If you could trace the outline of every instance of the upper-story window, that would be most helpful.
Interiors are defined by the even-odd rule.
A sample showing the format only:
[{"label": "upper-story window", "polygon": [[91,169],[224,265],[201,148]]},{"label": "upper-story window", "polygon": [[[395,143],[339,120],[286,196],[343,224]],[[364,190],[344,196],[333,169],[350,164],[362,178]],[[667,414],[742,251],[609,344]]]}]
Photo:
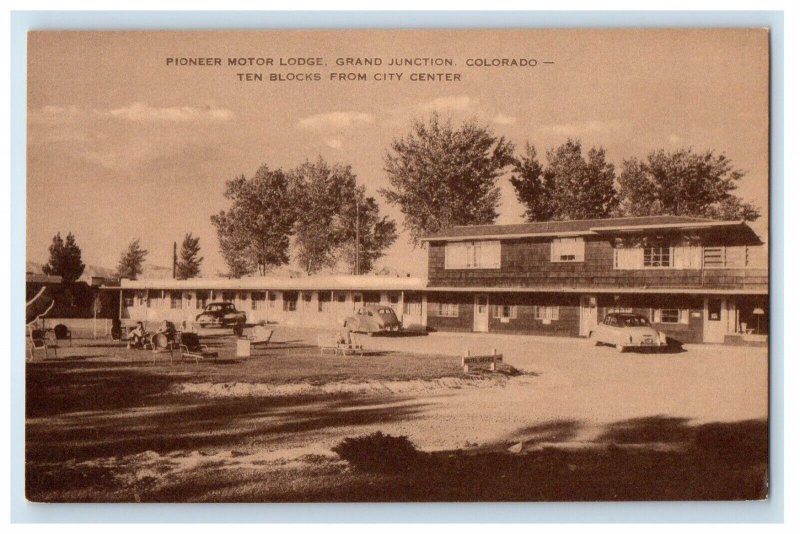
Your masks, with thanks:
[{"label": "upper-story window", "polygon": [[551,262],[584,262],[584,252],[585,248],[584,239],[580,237],[574,237],[572,238],[557,238],[552,241],[551,248]]},{"label": "upper-story window", "polygon": [[500,264],[501,250],[499,241],[476,241],[472,242],[455,242],[447,243],[445,247],[445,269],[500,269]]},{"label": "upper-story window", "polygon": [[643,250],[643,266],[646,267],[657,268],[670,267],[672,264],[672,259],[671,248],[668,246],[646,246]]}]

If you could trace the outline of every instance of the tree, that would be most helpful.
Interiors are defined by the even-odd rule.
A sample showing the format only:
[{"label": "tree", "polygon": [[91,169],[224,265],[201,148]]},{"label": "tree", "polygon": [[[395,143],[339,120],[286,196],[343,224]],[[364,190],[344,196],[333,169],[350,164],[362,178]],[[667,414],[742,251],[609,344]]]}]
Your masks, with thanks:
[{"label": "tree", "polygon": [[717,155],[711,150],[696,154],[690,147],[670,152],[661,149],[650,153],[644,161],[634,158],[624,161],[620,180],[620,192],[623,213],[633,216],[670,214],[718,219],[753,221],[760,216],[759,210],[751,203],[746,203],[732,193],[737,189],[737,183],[744,175],[743,171],[735,169],[731,161],[723,154]]},{"label": "tree", "polygon": [[325,268],[332,267],[337,263],[339,248],[341,241],[340,230],[334,223],[338,213],[352,197],[352,192],[356,187],[355,176],[349,166],[328,165],[321,157],[315,162],[305,162],[291,172],[292,196],[298,213],[294,225],[294,236],[293,245],[295,260],[307,274],[312,274]]},{"label": "tree", "polygon": [[385,156],[385,169],[392,187],[379,191],[391,205],[398,205],[405,217],[404,226],[409,230],[413,244],[418,244],[421,237],[455,225],[489,224],[495,221],[501,193],[495,182],[506,167],[513,163],[513,145],[503,137],[496,137],[490,129],[471,120],[454,129],[449,120],[443,122],[435,112],[427,121],[415,120],[412,125],[412,131],[406,137],[394,139]]},{"label": "tree", "polygon": [[229,209],[211,217],[212,222],[216,228],[221,252],[229,268],[229,274],[235,278],[255,272],[263,276],[272,268],[289,263],[289,244],[296,213],[290,194],[288,176],[280,169],[272,170],[262,165],[250,180],[243,175],[226,183],[225,198],[232,202]]},{"label": "tree", "polygon": [[[356,261],[356,237],[358,237],[358,268],[356,272],[362,274],[370,272],[373,268],[375,263],[397,239],[396,222],[387,216],[381,215],[379,207],[375,198],[366,196],[364,187],[359,185],[350,202],[346,203],[337,220],[337,230],[340,240],[340,259],[348,266],[355,266]],[[356,202],[358,206],[358,213],[356,216]],[[359,230],[356,236],[356,226]]]},{"label": "tree", "polygon": [[148,250],[141,248],[139,239],[138,238],[131,241],[126,249],[122,254],[119,260],[117,268],[117,277],[135,280],[142,272],[142,268],[144,260],[149,253]]},{"label": "tree", "polygon": [[580,141],[569,139],[557,148],[548,150],[546,154],[547,166],[543,168],[538,162],[535,149],[531,146],[526,147],[526,154],[515,163],[515,168],[511,180],[520,201],[526,208],[526,218],[530,221],[587,219],[614,216],[618,206],[618,199],[615,187],[615,175],[614,166],[606,161],[605,149],[592,147],[584,158]]},{"label": "tree", "polygon": [[[397,238],[395,222],[382,215],[374,198],[366,196],[364,187],[356,185],[356,178],[350,166],[329,165],[320,157],[316,162],[306,162],[291,172],[291,179],[294,203],[297,208],[297,217],[294,227],[294,257],[308,275],[333,266],[342,261],[349,266],[355,265],[356,218],[359,224],[359,272],[369,272],[374,263]],[[356,204],[359,212],[356,217]]]},{"label": "tree", "polygon": [[191,233],[187,233],[182,243],[180,254],[180,259],[177,264],[177,271],[176,275],[178,279],[187,279],[197,277],[200,272],[200,266],[204,258],[198,257],[200,252],[199,237],[193,237]]},{"label": "tree", "polygon": [[49,248],[50,257],[48,263],[43,266],[43,272],[48,275],[52,275],[61,276],[63,281],[66,283],[76,282],[84,272],[85,266],[81,259],[81,250],[78,246],[73,233],[68,233],[65,240],[61,237],[60,232],[55,235]]},{"label": "tree", "polygon": [[517,198],[525,208],[525,217],[529,222],[550,220],[554,218],[556,205],[552,201],[555,190],[553,173],[544,173],[544,167],[539,163],[535,147],[526,143],[525,154],[514,163],[514,171],[509,179],[516,192]]}]

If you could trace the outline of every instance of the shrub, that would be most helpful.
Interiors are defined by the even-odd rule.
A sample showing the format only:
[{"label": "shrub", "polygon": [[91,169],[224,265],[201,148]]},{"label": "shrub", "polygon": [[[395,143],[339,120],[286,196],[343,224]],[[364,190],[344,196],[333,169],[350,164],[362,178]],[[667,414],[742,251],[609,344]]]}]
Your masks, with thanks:
[{"label": "shrub", "polygon": [[331,449],[355,468],[365,471],[394,472],[407,470],[420,460],[420,454],[407,436],[390,436],[379,431],[372,434],[355,438],[346,438]]}]

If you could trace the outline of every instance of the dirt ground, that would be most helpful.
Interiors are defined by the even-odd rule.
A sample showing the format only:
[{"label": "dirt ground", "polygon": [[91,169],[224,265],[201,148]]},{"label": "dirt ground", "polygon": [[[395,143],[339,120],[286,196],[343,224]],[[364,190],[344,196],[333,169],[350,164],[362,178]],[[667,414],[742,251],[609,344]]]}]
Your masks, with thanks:
[{"label": "dirt ground", "polygon": [[[578,339],[479,334],[444,334],[363,338],[366,356],[321,356],[316,347],[317,329],[275,327],[274,343],[245,360],[232,360],[234,342],[231,336],[209,335],[205,339],[223,358],[218,364],[170,363],[169,356],[127,350],[109,341],[76,340],[73,347],[60,348],[58,359],[27,364],[26,433],[27,497],[36,501],[161,501],[538,500],[701,499],[764,498],[767,488],[768,357],[766,348],[695,345],[665,354],[623,353]],[[338,458],[330,449],[345,438],[377,432],[407,436],[421,452],[414,462],[379,473],[364,473]],[[459,355],[468,349],[475,355],[495,348],[505,357],[500,373],[461,373]]]}]

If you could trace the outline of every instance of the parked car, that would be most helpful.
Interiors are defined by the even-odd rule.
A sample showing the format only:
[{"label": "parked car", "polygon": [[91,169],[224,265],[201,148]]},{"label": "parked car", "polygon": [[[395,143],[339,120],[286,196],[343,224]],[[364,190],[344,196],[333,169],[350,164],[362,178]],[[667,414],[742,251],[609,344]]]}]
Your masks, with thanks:
[{"label": "parked car", "polygon": [[358,309],[355,315],[347,318],[344,322],[345,328],[352,332],[363,332],[371,335],[378,332],[398,332],[402,329],[402,325],[392,308],[388,306],[376,305],[367,305]]},{"label": "parked car", "polygon": [[237,311],[233,303],[227,302],[210,302],[205,307],[202,313],[196,316],[196,323],[201,327],[233,328],[234,334],[242,335],[246,321],[246,313],[242,311]]},{"label": "parked car", "polygon": [[598,324],[594,330],[589,333],[589,340],[596,345],[601,344],[614,345],[620,353],[629,348],[638,348],[661,349],[667,346],[667,340],[665,334],[653,328],[648,320],[643,316],[632,313],[618,313],[614,312],[606,315],[602,323]]}]

